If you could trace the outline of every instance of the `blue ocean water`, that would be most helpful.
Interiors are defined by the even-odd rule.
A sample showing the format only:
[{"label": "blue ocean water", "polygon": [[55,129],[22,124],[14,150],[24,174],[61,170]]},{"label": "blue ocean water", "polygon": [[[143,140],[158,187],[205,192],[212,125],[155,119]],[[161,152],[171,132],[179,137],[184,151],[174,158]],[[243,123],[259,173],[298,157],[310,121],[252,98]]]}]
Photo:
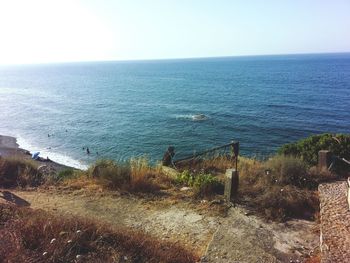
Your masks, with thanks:
[{"label": "blue ocean water", "polygon": [[[0,66],[0,134],[16,136],[21,146],[32,151],[41,151],[43,155],[67,164],[81,167],[99,158],[108,158],[124,160],[134,156],[146,155],[153,161],[160,159],[167,146],[174,145],[179,157],[236,140],[240,141],[242,154],[252,156],[267,156],[282,145],[311,135],[325,132],[340,133],[350,133],[350,54],[324,54],[313,55],[258,56],[151,61],[105,62],[4,66]],[[204,113],[205,120],[196,120],[193,116]],[[82,147],[89,147],[91,154],[86,154]]]}]

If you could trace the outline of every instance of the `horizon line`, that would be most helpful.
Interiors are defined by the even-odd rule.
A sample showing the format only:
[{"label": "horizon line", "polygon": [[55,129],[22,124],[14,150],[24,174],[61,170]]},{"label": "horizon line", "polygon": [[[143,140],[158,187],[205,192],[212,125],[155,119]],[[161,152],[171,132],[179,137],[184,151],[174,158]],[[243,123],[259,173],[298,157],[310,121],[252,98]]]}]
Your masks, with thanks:
[{"label": "horizon line", "polygon": [[334,52],[320,52],[310,53],[306,52],[296,53],[286,53],[264,54],[260,54],[238,55],[233,55],[211,56],[187,57],[162,58],[157,58],[151,59],[153,58],[141,59],[126,59],[94,60],[85,60],[59,61],[45,62],[23,63],[6,63],[2,64],[0,61],[0,66],[17,66],[44,65],[63,64],[67,64],[90,63],[100,63],[123,62],[146,62],[159,61],[182,60],[191,60],[214,59],[237,58],[246,57],[250,57],[279,56],[302,55],[316,55],[339,54],[350,54],[350,51]]}]

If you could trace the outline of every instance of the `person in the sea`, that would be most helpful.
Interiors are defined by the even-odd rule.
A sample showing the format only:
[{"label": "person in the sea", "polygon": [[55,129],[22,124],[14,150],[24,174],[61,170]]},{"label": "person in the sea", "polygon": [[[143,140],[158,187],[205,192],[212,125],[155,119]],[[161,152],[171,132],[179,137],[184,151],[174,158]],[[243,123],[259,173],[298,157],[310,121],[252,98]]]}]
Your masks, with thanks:
[{"label": "person in the sea", "polygon": [[162,163],[164,166],[168,166],[173,165],[171,166],[175,167],[173,160],[173,158],[175,155],[175,148],[173,146],[169,146],[163,157],[162,162]]},{"label": "person in the sea", "polygon": [[86,149],[87,154],[90,154],[90,151],[88,147]]}]

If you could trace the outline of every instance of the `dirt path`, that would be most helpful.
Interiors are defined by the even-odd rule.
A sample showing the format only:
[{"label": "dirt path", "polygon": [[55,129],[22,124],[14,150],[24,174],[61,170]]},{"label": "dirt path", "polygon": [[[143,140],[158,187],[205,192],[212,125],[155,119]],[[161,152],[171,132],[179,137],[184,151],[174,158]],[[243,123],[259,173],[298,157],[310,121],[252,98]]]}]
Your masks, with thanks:
[{"label": "dirt path", "polygon": [[[94,219],[106,223],[111,226],[124,226],[143,231],[162,240],[167,240],[180,243],[186,246],[191,250],[196,252],[201,256],[204,252],[208,243],[219,224],[220,219],[194,211],[184,205],[169,205],[155,206],[144,200],[128,196],[110,196],[91,195],[87,196],[82,194],[50,192],[44,191],[11,191],[17,200],[21,200],[21,203],[25,202],[33,208],[48,210],[57,213],[75,215]],[[4,194],[9,192],[4,190],[2,196],[0,191],[0,202],[4,200]]]},{"label": "dirt path", "polygon": [[[208,213],[197,211],[187,204],[183,203],[161,205],[139,198],[127,196],[111,196],[89,195],[40,191],[11,191],[21,204],[29,205],[33,208],[38,208],[62,214],[71,214],[96,219],[113,226],[125,226],[144,231],[160,239],[181,243],[200,255],[204,255],[201,262],[298,262],[314,248],[318,245],[319,236],[315,230],[318,226],[310,221],[294,220],[286,224],[268,223],[253,215],[248,215],[244,208],[231,208],[226,218],[212,216]],[[4,191],[0,197],[0,202],[4,201]]]}]

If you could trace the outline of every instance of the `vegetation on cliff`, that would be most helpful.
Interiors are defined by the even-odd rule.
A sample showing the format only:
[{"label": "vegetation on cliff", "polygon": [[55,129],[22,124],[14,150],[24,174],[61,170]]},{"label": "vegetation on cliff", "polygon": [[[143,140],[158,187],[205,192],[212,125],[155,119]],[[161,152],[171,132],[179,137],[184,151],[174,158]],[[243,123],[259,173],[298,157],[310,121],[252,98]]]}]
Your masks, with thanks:
[{"label": "vegetation on cliff", "polygon": [[34,161],[18,157],[5,157],[7,158],[2,157],[0,160],[0,187],[10,188],[13,187],[40,186],[44,181],[42,174],[38,170],[38,165]]},{"label": "vegetation on cliff", "polygon": [[294,143],[286,144],[281,147],[278,151],[279,154],[296,156],[300,158],[309,165],[316,165],[318,160],[318,152],[321,150],[330,150],[333,154],[349,160],[350,160],[350,135],[344,134],[337,134],[337,135],[326,133],[327,134],[315,135],[311,136],[305,139],[300,140]]},{"label": "vegetation on cliff", "polygon": [[250,159],[240,158],[239,163],[240,181],[238,197],[237,201],[244,204],[263,215],[266,218],[280,221],[284,221],[290,218],[300,218],[315,219],[319,209],[319,203],[317,195],[317,189],[318,181],[321,175],[327,177],[332,175],[308,170],[306,165],[300,158],[280,156],[276,155],[265,162]]},{"label": "vegetation on cliff", "polygon": [[[199,198],[216,199],[222,199],[224,176],[225,169],[233,167],[232,157],[228,156],[216,156],[210,158],[206,158],[191,163],[192,167],[184,167],[178,176],[169,176],[163,172],[160,166],[151,166],[145,158],[133,159],[127,162],[117,162],[110,160],[100,160],[92,164],[87,171],[82,171],[71,169],[62,170],[58,173],[50,176],[44,176],[38,171],[36,163],[29,160],[24,160],[16,158],[0,158],[0,187],[7,187],[34,187],[39,185],[50,186],[54,185],[77,190],[82,189],[94,191],[102,191],[106,190],[164,196],[164,192],[178,193],[185,185],[188,189],[186,193],[192,193],[193,201]],[[317,161],[318,150],[327,149],[342,157],[348,158],[350,154],[350,135],[338,135],[324,134],[312,136],[295,143],[285,145],[279,150],[278,154],[265,161],[239,157],[238,165],[239,175],[239,189],[236,201],[246,205],[270,219],[282,221],[290,218],[297,217],[313,219],[318,211],[318,205],[317,188],[319,183],[337,178],[335,174],[325,170],[320,170],[314,165]]]}]

